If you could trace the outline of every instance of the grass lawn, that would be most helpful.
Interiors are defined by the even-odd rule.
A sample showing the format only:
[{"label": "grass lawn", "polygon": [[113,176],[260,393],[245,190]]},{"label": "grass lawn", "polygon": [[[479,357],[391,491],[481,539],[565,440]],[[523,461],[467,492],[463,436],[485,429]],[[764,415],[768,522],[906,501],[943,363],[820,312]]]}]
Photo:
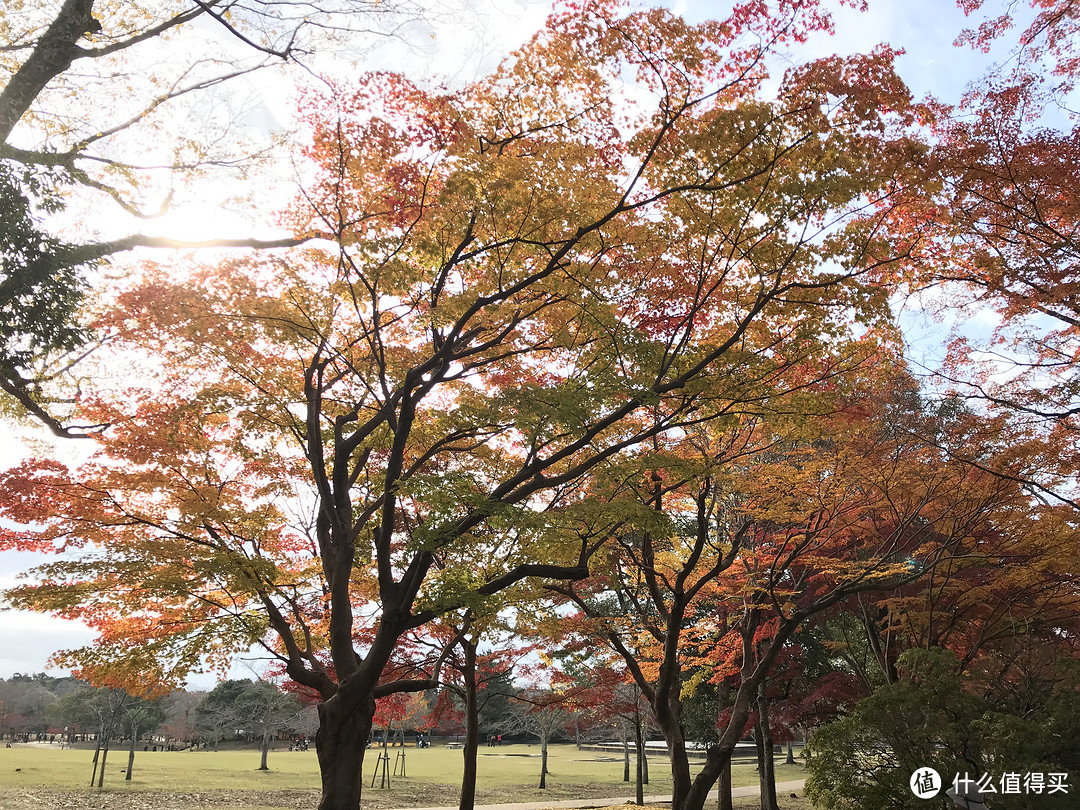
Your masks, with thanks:
[{"label": "grass lawn", "polygon": [[[258,772],[259,754],[254,750],[210,752],[137,752],[132,783],[124,782],[127,750],[113,749],[108,756],[104,793],[90,789],[92,750],[60,750],[58,746],[16,745],[0,749],[0,810],[66,807],[123,810],[220,807],[248,810],[279,808],[312,808],[317,804],[319,779],[315,752],[271,751],[268,772]],[[622,755],[595,751],[580,751],[570,744],[550,747],[548,790],[536,789],[540,766],[539,746],[507,745],[494,749],[480,748],[477,804],[633,796],[633,784],[622,782]],[[364,805],[373,809],[455,805],[462,766],[462,751],[438,747],[420,750],[404,748],[407,777],[392,776],[390,789],[370,785],[379,749],[370,749],[364,763]],[[649,794],[670,793],[671,785],[666,756],[651,756]],[[753,785],[758,781],[753,764],[734,766],[733,785]],[[805,778],[803,767],[777,765],[777,782]],[[400,768],[399,749],[388,749],[392,774]],[[785,810],[809,810],[809,804],[781,803]]]}]

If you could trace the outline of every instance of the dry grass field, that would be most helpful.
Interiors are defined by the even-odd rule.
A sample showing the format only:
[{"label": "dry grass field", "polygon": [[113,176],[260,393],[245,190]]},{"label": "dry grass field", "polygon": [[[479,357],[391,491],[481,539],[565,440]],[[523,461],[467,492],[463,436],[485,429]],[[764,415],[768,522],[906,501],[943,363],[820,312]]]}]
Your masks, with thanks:
[{"label": "dry grass field", "polygon": [[[93,751],[52,746],[17,745],[0,751],[0,810],[193,810],[197,808],[228,808],[232,810],[306,810],[315,808],[318,800],[318,771],[314,752],[273,751],[269,757],[270,772],[258,772],[258,751],[137,752],[132,782],[124,781],[127,751],[112,750],[107,761],[104,790],[89,787]],[[552,746],[547,790],[536,789],[540,764],[538,748],[524,745],[509,745],[494,750],[480,749],[477,804],[621,798],[633,795],[633,785],[622,782],[622,759],[603,752],[579,751],[572,745]],[[462,751],[435,747],[422,750],[404,748],[406,777],[392,775],[390,788],[371,786],[377,751],[371,750],[365,762],[364,806],[373,810],[456,805]],[[650,795],[670,794],[670,778],[665,757],[651,757]],[[733,780],[737,786],[757,784],[753,765],[738,765]],[[778,781],[804,778],[802,767],[777,766]],[[784,810],[811,810],[809,803],[782,794]],[[389,749],[391,772],[400,771],[399,749]],[[757,798],[739,803],[746,808],[757,806]]]}]

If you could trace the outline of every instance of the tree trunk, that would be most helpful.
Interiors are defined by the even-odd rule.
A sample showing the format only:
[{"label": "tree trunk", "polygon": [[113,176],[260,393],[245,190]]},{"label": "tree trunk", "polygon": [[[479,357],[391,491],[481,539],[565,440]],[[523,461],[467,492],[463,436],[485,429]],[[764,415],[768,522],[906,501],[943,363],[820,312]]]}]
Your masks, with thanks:
[{"label": "tree trunk", "polygon": [[[690,792],[692,781],[690,766],[685,737],[681,721],[681,706],[678,686],[664,690],[666,698],[658,687],[653,703],[653,715],[666,743],[669,752],[672,781],[673,807],[679,807]],[[664,678],[666,673],[662,671],[661,678]],[[666,675],[669,680],[675,676]],[[673,672],[677,673],[677,667]]]},{"label": "tree trunk", "polygon": [[460,642],[463,652],[464,664],[462,671],[464,686],[466,735],[463,749],[464,763],[459,804],[459,810],[472,810],[475,804],[475,794],[477,774],[477,762],[479,743],[479,730],[476,673],[476,645],[472,640],[463,637]]},{"label": "tree trunk", "polygon": [[548,736],[546,732],[542,736],[541,746],[542,764],[539,786],[540,789],[546,789],[546,778],[548,773],[548,769],[547,765],[548,761]]},{"label": "tree trunk", "polygon": [[261,760],[258,770],[263,771],[268,771],[268,754],[270,738],[270,727],[268,721],[264,726],[260,749],[261,751]]},{"label": "tree trunk", "polygon": [[[717,806],[718,810],[733,810],[733,803],[731,777],[731,752],[722,758],[722,768],[718,782],[718,797]],[[725,679],[718,688],[717,699],[717,727],[718,743],[723,737],[723,730],[720,725],[720,719],[723,713],[728,708],[731,688],[730,683]]]},{"label": "tree trunk", "polygon": [[15,74],[10,77],[0,97],[0,142],[6,142],[13,128],[50,80],[66,70],[81,52],[76,42],[84,36],[101,30],[101,25],[92,15],[94,0],[67,0],[63,5],[27,59]]},{"label": "tree trunk", "polygon": [[132,781],[133,765],[135,757],[135,749],[137,738],[137,726],[133,726],[129,750],[128,760],[125,778],[125,781]]},{"label": "tree trunk", "polygon": [[101,739],[101,736],[99,733],[92,762],[93,766],[91,781],[89,786],[93,787],[95,783],[97,775],[97,771],[100,763]]},{"label": "tree trunk", "polygon": [[620,722],[620,728],[622,739],[624,758],[624,765],[623,782],[630,782],[630,757],[629,736],[626,727]]},{"label": "tree trunk", "polygon": [[674,806],[672,810],[703,810],[709,792],[721,776],[724,766],[728,764],[748,717],[751,698],[755,693],[755,686],[748,686],[745,679],[731,704],[731,714],[724,730],[720,732],[718,744],[709,749],[704,764],[693,781],[689,792],[680,805]]},{"label": "tree trunk", "polygon": [[789,740],[786,744],[786,755],[785,764],[790,765],[797,765],[793,750],[793,741]]},{"label": "tree trunk", "polygon": [[766,694],[766,686],[763,681],[758,687],[758,696],[757,700],[759,716],[757,733],[759,762],[759,777],[761,796],[761,810],[779,810],[777,803],[772,735],[769,723],[769,706]]},{"label": "tree trunk", "polygon": [[575,714],[574,721],[574,730],[576,746],[577,750],[581,751],[582,747],[580,732],[580,726],[579,719]]},{"label": "tree trunk", "polygon": [[644,771],[644,744],[640,716],[635,718],[635,741],[636,763],[635,792],[636,803],[640,806],[644,804],[643,784],[645,784]]},{"label": "tree trunk", "polygon": [[359,810],[362,784],[362,766],[375,708],[374,697],[349,700],[342,689],[330,699],[318,705],[320,724],[315,740],[321,776],[322,795],[318,810]]},{"label": "tree trunk", "polygon": [[98,773],[98,779],[97,788],[102,788],[104,779],[107,756],[109,749],[109,737],[106,736],[101,747],[100,766]]},{"label": "tree trunk", "polygon": [[392,734],[392,722],[388,721],[386,727],[382,733],[381,774],[380,787],[390,788],[389,756],[387,750],[389,740]]},{"label": "tree trunk", "polygon": [[729,754],[725,759],[718,783],[718,810],[733,810],[733,806],[731,770],[731,758]]}]

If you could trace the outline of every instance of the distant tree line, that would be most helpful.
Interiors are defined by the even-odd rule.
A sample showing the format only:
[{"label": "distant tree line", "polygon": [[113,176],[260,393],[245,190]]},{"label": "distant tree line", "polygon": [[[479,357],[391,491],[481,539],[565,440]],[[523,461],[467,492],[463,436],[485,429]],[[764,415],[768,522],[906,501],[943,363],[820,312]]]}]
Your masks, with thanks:
[{"label": "distant tree line", "polygon": [[0,737],[11,742],[34,742],[60,745],[95,744],[93,784],[102,785],[106,758],[113,742],[126,745],[128,754],[126,779],[131,780],[136,751],[180,750],[199,747],[216,748],[223,743],[257,744],[261,752],[260,769],[266,770],[268,753],[274,741],[305,739],[314,733],[316,722],[313,710],[268,681],[232,680],[221,682],[211,692],[179,690],[157,697],[142,697],[117,688],[96,687],[72,677],[54,677],[41,673],[33,675],[16,674],[8,679],[0,679]]}]

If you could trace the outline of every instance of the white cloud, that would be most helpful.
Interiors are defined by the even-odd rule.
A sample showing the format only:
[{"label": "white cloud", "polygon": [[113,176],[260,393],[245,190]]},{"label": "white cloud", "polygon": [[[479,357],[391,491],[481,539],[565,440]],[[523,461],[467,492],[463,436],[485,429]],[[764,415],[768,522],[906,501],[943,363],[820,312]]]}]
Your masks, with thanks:
[{"label": "white cloud", "polygon": [[66,620],[46,615],[23,611],[7,610],[0,613],[0,650],[4,651],[0,658],[0,677],[8,678],[17,673],[30,674],[49,670],[51,674],[68,674],[63,670],[48,669],[47,659],[58,650],[83,646],[92,643],[95,634],[88,627],[80,622]]}]

